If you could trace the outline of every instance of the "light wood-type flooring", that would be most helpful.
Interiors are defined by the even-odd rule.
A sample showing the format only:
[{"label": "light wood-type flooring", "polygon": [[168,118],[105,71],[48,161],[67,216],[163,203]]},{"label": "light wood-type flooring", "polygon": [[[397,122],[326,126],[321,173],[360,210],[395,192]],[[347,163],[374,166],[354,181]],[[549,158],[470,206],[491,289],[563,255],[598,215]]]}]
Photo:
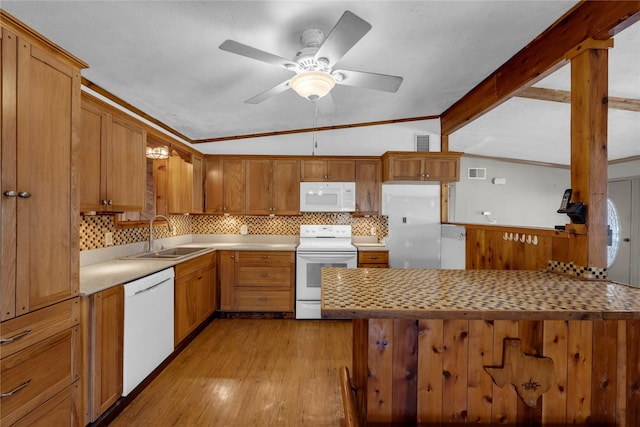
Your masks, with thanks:
[{"label": "light wood-type flooring", "polygon": [[344,418],[339,383],[339,367],[351,365],[351,321],[328,321],[277,319],[214,319],[167,367],[110,425],[115,426],[213,426],[237,427],[264,426],[344,426]]}]

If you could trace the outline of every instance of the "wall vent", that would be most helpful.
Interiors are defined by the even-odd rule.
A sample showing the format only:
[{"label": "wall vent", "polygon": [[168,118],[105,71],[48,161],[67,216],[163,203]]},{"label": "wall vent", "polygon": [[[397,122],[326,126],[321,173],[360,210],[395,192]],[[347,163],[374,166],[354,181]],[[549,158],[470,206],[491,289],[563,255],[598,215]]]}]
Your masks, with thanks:
[{"label": "wall vent", "polygon": [[486,168],[468,168],[468,179],[479,179],[483,180],[486,179]]},{"label": "wall vent", "polygon": [[429,150],[429,143],[430,135],[428,134],[415,134],[414,142],[415,150],[415,151],[420,152],[428,152]]}]

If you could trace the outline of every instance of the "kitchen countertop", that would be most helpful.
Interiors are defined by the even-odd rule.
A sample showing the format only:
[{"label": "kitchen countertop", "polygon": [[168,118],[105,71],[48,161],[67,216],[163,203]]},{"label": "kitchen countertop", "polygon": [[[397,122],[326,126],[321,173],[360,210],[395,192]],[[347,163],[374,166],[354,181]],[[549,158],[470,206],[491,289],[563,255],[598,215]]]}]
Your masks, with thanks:
[{"label": "kitchen countertop", "polygon": [[116,259],[91,265],[80,267],[80,295],[85,296],[93,294],[117,285],[129,282],[165,269],[215,250],[242,250],[265,251],[295,251],[297,243],[248,242],[218,242],[212,243],[200,242],[178,245],[178,247],[195,247],[210,248],[208,252],[202,252],[176,260],[146,260]]},{"label": "kitchen countertop", "polygon": [[388,252],[388,248],[383,244],[379,243],[363,243],[353,242],[353,244],[357,249],[357,250],[361,252],[372,251],[383,251]]},{"label": "kitchen countertop", "polygon": [[323,318],[390,318],[515,320],[520,319],[535,320],[640,319],[640,288],[607,281],[587,281],[546,271],[498,270],[440,270],[418,269],[356,269],[322,268],[322,296],[321,309]]}]

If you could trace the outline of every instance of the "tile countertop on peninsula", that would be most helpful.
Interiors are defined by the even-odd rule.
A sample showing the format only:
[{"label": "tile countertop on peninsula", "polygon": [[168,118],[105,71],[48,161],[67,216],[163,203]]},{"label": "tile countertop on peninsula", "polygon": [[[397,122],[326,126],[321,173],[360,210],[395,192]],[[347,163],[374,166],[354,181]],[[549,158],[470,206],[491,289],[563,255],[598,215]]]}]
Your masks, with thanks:
[{"label": "tile countertop on peninsula", "polygon": [[[185,257],[178,260],[141,260],[119,259],[144,251],[146,247],[146,242],[141,242],[125,248],[114,247],[88,252],[97,252],[98,254],[85,254],[81,252],[80,285],[80,295],[86,296],[154,273],[173,266],[206,253],[202,252],[190,257]],[[234,235],[194,235],[191,241],[164,239],[168,244],[158,241],[166,247],[197,247],[208,248],[212,250],[241,250],[264,251],[295,251],[298,243],[298,236],[262,236],[250,235],[246,236]],[[82,262],[83,255],[87,260]]]},{"label": "tile countertop on peninsula", "polygon": [[510,270],[445,270],[411,269],[358,269],[322,268],[322,318],[447,319],[530,320],[640,319],[640,288],[605,281],[586,281],[546,271]]}]

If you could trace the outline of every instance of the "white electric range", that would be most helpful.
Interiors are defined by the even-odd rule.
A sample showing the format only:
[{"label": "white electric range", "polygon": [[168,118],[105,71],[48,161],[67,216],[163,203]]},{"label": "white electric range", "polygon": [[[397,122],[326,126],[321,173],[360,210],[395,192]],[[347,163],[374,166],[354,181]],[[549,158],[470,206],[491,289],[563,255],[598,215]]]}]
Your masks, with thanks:
[{"label": "white electric range", "polygon": [[301,225],[300,232],[300,243],[297,248],[296,255],[296,319],[321,319],[320,303],[321,297],[321,267],[334,267],[357,268],[357,248],[351,244],[352,229],[350,225]]}]

